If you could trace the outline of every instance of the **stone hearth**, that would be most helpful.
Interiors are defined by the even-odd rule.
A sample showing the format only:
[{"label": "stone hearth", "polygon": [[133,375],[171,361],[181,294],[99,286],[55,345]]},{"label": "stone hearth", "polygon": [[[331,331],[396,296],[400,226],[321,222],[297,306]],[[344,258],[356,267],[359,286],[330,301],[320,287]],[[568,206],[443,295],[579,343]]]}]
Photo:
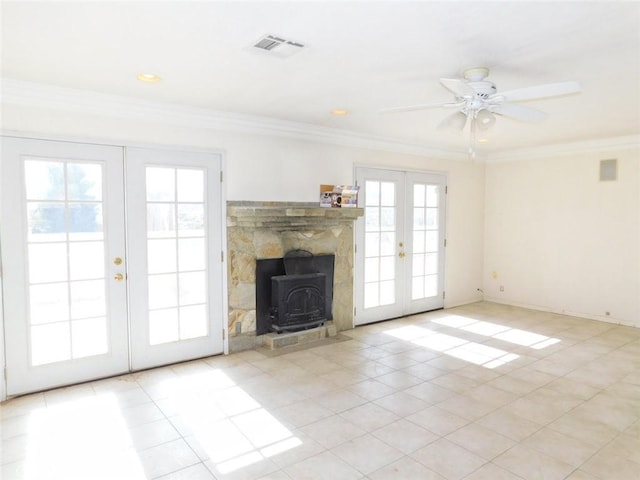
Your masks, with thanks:
[{"label": "stone hearth", "polygon": [[300,249],[308,251],[315,255],[335,254],[333,302],[333,326],[339,331],[353,328],[354,289],[353,278],[354,252],[354,221],[364,213],[362,208],[324,208],[314,204],[294,202],[227,202],[228,293],[229,317],[229,347],[231,352],[261,346],[263,342],[262,336],[256,336],[256,259],[269,258],[282,258],[288,251]]}]

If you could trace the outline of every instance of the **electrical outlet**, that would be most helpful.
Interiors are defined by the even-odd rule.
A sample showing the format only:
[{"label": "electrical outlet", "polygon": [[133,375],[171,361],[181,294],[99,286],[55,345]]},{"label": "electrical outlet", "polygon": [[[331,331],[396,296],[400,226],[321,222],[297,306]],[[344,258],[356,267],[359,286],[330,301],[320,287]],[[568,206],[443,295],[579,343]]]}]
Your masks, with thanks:
[{"label": "electrical outlet", "polygon": [[502,285],[501,284],[499,288],[500,292],[504,292],[504,286]]}]

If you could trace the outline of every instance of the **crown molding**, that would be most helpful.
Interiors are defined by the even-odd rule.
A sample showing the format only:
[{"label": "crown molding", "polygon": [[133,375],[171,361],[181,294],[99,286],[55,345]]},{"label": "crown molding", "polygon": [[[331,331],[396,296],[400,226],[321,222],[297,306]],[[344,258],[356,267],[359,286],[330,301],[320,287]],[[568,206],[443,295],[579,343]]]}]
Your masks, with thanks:
[{"label": "crown molding", "polygon": [[556,158],[559,156],[580,155],[609,152],[612,150],[617,150],[636,149],[640,148],[640,134],[633,135],[605,138],[583,141],[550,145],[530,148],[516,149],[500,152],[495,152],[488,155],[485,162],[492,163],[509,162],[525,160],[552,158]]},{"label": "crown molding", "polygon": [[147,101],[135,98],[42,84],[6,78],[1,78],[2,103],[31,107],[45,108],[119,118],[142,119],[173,126],[201,128],[231,133],[256,134],[350,147],[377,150],[451,160],[468,160],[468,154],[462,151],[448,150],[407,143],[397,139],[379,137],[362,133],[264,117],[239,114],[195,107],[189,107],[168,103]]},{"label": "crown molding", "polygon": [[[430,157],[436,159],[469,161],[468,151],[435,148],[405,142],[401,140],[370,135],[357,132],[276,119],[152,101],[30,82],[7,78],[0,78],[3,103],[31,107],[43,108],[119,118],[137,119],[180,127],[203,128],[222,132],[261,135],[350,147]],[[603,152],[612,150],[640,148],[640,134],[620,137],[607,138],[485,153],[479,156],[478,161],[485,163],[493,163],[550,158],[559,156]]]}]

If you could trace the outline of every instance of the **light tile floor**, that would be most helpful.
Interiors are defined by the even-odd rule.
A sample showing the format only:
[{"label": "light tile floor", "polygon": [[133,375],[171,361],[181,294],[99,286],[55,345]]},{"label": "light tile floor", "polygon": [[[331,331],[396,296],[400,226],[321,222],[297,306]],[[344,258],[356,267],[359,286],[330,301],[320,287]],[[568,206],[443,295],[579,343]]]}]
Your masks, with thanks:
[{"label": "light tile floor", "polygon": [[2,478],[50,480],[135,479],[262,479],[266,480],[421,479],[631,480],[640,478],[640,329],[487,303],[480,303],[357,328],[343,334],[350,339],[273,356],[251,351],[200,360],[22,397],[2,404]]}]

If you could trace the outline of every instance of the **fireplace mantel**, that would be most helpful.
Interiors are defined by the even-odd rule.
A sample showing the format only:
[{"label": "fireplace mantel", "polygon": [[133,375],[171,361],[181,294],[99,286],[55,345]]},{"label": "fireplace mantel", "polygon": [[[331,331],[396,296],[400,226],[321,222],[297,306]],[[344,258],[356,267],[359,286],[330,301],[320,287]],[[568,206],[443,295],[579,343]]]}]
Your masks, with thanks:
[{"label": "fireplace mantel", "polygon": [[363,208],[330,208],[320,207],[316,204],[299,202],[227,202],[227,226],[232,227],[238,226],[259,228],[264,227],[270,228],[277,227],[291,229],[296,229],[306,226],[328,226],[333,224],[350,223],[363,215]]},{"label": "fireplace mantel", "polygon": [[262,339],[256,335],[256,259],[281,258],[289,251],[299,249],[308,251],[315,255],[334,254],[336,267],[334,273],[333,322],[338,331],[353,328],[353,303],[354,289],[353,276],[354,254],[354,222],[365,213],[363,208],[324,208],[317,204],[297,202],[227,202],[228,295],[229,313],[229,345],[231,352],[261,345]]}]

